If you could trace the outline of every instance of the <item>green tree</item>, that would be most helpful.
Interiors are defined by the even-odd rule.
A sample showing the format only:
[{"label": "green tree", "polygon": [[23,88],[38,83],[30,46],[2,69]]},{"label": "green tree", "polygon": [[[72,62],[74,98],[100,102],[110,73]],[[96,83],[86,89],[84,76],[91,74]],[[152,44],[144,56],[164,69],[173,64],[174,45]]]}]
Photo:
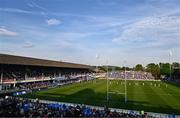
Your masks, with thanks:
[{"label": "green tree", "polygon": [[124,71],[125,69],[126,68],[126,71],[133,70],[131,68],[127,67],[124,67],[124,66],[120,69]]},{"label": "green tree", "polygon": [[152,74],[155,78],[159,78],[160,76],[160,70],[159,65],[154,63],[151,63],[146,66],[146,71],[152,73]]},{"label": "green tree", "polygon": [[102,72],[106,72],[107,70],[105,66],[100,66],[99,65],[98,70]]},{"label": "green tree", "polygon": [[117,67],[119,66],[115,67],[116,72],[117,71],[121,70],[121,67]]},{"label": "green tree", "polygon": [[144,69],[142,65],[141,64],[137,64],[135,67],[135,71],[143,71]]},{"label": "green tree", "polygon": [[[160,74],[163,75],[169,76],[170,74],[170,67],[171,65],[168,63],[159,63],[160,69]],[[173,68],[171,67],[171,73],[173,73]]]},{"label": "green tree", "polygon": [[172,69],[174,70],[175,69],[179,69],[180,67],[180,63],[176,62],[175,61],[172,65]]},{"label": "green tree", "polygon": [[180,75],[180,63],[176,62],[175,61],[172,65],[172,72],[173,76],[177,76],[176,78],[177,78],[180,79],[180,78],[178,78],[178,75]]}]

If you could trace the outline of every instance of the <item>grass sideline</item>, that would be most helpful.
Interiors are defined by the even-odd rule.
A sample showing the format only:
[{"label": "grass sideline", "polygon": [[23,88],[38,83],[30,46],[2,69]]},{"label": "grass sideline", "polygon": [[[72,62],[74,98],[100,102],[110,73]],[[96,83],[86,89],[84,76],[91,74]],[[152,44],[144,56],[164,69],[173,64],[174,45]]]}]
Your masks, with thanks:
[{"label": "grass sideline", "polygon": [[97,79],[95,80],[81,83],[77,83],[69,85],[58,87],[31,93],[19,96],[21,97],[32,98],[38,98],[43,100],[47,100],[63,102],[76,103],[91,105],[100,106],[104,106],[108,104],[109,107],[114,108],[128,109],[141,110],[152,112],[167,113],[171,114],[174,113],[178,115],[180,115],[180,86],[177,86],[173,84],[160,81],[139,81],[127,80],[127,90],[128,102],[124,104],[124,94],[118,94],[120,93],[124,93],[124,80],[110,80],[109,83],[109,91],[111,92],[109,95],[109,103],[107,103],[106,98],[106,80],[103,80]]}]

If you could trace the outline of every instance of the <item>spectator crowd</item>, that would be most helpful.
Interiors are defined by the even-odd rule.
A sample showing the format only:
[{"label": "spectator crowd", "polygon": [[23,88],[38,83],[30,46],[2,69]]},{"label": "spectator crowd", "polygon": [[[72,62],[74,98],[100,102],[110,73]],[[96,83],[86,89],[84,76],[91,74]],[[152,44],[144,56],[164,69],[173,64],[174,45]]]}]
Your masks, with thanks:
[{"label": "spectator crowd", "polygon": [[44,103],[40,103],[38,99],[36,101],[32,101],[27,99],[23,99],[11,97],[7,97],[6,95],[6,98],[1,98],[0,101],[0,117],[42,117],[46,118],[49,117],[124,117],[142,117],[142,115],[129,113],[125,113],[117,112],[116,110],[112,111],[111,111],[107,109],[106,108],[102,110],[88,107],[83,105],[76,105],[76,106],[61,104]]},{"label": "spectator crowd", "polygon": [[110,73],[106,74],[106,78],[108,75],[108,77],[113,78],[119,78],[124,79],[126,76],[126,79],[154,79],[154,78],[151,73],[140,71],[125,71],[127,72],[123,71],[115,71],[113,72],[108,72]]},{"label": "spectator crowd", "polygon": [[39,82],[25,83],[20,85],[19,88],[20,89],[34,89],[46,87],[52,86],[52,83],[50,81],[46,81],[44,82]]},{"label": "spectator crowd", "polygon": [[76,106],[61,104],[55,104],[49,103],[51,104],[45,103],[40,103],[39,100],[33,101],[27,99],[23,99],[11,97],[7,97],[9,98],[1,98],[0,101],[0,117],[46,117],[44,118],[51,117],[141,117],[141,115],[135,114],[124,113],[118,112],[114,110],[113,112],[106,108],[102,110],[97,109],[84,106],[85,105],[76,105]]},{"label": "spectator crowd", "polygon": [[[69,75],[71,74],[67,75],[58,76],[53,79],[50,78],[46,79],[41,79],[37,80],[31,79],[28,78],[26,82],[24,79],[22,83],[20,80],[13,79],[6,79],[6,82],[10,81],[10,84],[4,83],[5,80],[3,80],[3,89],[1,90],[26,90],[42,88],[50,87],[54,87],[56,86],[69,84],[78,82],[91,80],[94,79],[91,75],[87,74],[81,75],[83,74],[77,75]],[[41,76],[40,78],[42,78]],[[16,82],[14,81],[16,80]],[[29,80],[31,81],[28,81]],[[15,83],[12,83],[13,82]]]}]

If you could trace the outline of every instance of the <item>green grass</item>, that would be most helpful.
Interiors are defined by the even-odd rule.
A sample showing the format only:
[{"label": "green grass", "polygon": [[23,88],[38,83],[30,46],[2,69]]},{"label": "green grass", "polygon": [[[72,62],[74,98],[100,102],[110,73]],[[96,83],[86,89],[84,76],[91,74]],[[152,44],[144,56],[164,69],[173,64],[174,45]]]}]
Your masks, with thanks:
[{"label": "green grass", "polygon": [[[114,93],[109,94],[109,101],[108,106],[114,108],[131,109],[138,110],[142,110],[154,112],[167,113],[171,113],[180,114],[180,87],[172,84],[159,81],[138,81],[128,80],[127,83],[127,90],[128,102],[124,104],[124,94],[117,94],[120,93],[124,93],[124,81],[120,80],[110,80],[109,83],[109,91]],[[106,96],[106,80],[95,80],[93,81],[78,83],[61,87],[53,88],[32,93],[27,94],[20,97],[37,98],[47,100],[57,101],[64,102],[76,103],[92,105],[101,106],[107,105]]]}]

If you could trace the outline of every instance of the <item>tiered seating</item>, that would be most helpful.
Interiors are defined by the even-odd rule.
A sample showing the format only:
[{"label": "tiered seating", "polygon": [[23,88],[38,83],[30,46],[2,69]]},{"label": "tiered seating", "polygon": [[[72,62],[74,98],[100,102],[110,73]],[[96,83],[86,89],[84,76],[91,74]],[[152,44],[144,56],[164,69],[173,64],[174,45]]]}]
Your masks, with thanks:
[{"label": "tiered seating", "polygon": [[21,100],[17,98],[10,97],[8,98],[4,98],[0,99],[0,117],[46,117],[44,118],[53,117],[109,117],[107,118],[112,117],[142,117],[142,115],[129,113],[124,113],[115,111],[111,111],[108,109],[99,109],[87,107],[83,105],[76,105],[76,106],[61,104],[55,104],[41,103],[37,100],[36,102],[26,99]]},{"label": "tiered seating", "polygon": [[123,71],[115,71],[113,72],[108,72],[110,73],[106,74],[106,78],[108,75],[108,77],[113,78],[119,78],[124,79],[126,75],[126,79],[154,79],[154,78],[151,73],[139,71],[126,71],[126,73]]}]

